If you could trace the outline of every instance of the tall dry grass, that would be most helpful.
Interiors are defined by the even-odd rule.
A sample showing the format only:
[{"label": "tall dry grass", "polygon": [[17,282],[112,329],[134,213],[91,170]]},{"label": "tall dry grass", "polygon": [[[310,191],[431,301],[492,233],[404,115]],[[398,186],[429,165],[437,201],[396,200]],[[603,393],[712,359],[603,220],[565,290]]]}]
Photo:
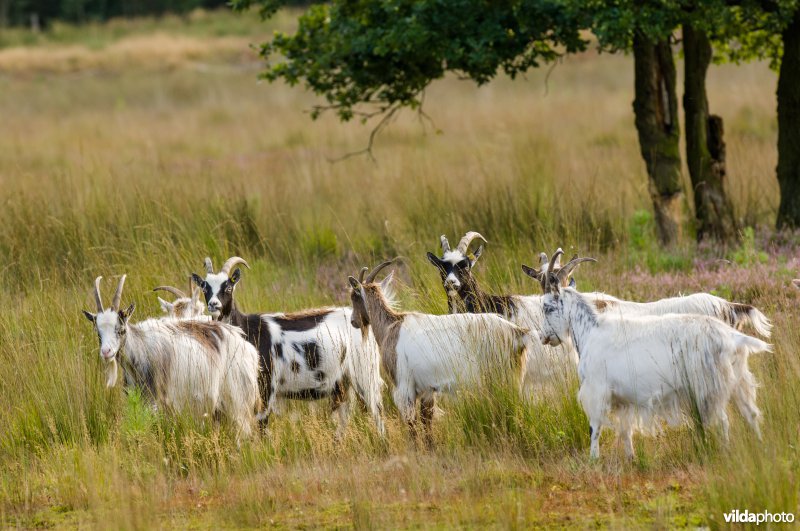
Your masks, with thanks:
[{"label": "tall dry grass", "polygon": [[[798,335],[792,326],[797,295],[785,288],[799,262],[792,236],[777,240],[758,230],[727,268],[714,262],[722,253],[687,245],[666,253],[655,244],[645,178],[632,121],[632,65],[629,57],[589,53],[564,60],[544,83],[545,72],[532,72],[525,81],[500,80],[480,89],[451,78],[432,86],[425,99],[436,126],[404,114],[378,139],[375,164],[363,156],[332,164],[328,160],[365,146],[369,129],[325,117],[312,123],[304,113],[316,100],[298,89],[258,83],[254,64],[200,51],[202,68],[182,55],[167,65],[134,60],[120,68],[118,51],[126,42],[109,36],[88,69],[23,68],[0,73],[0,190],[0,285],[7,307],[0,317],[0,520],[4,525],[148,528],[155,526],[301,526],[406,527],[573,525],[584,526],[721,525],[721,512],[736,508],[797,511]],[[654,439],[637,438],[638,461],[627,465],[610,437],[603,440],[605,459],[589,463],[585,420],[575,400],[575,381],[566,383],[559,397],[530,406],[503,388],[445,403],[435,428],[436,450],[430,453],[413,449],[387,395],[388,439],[378,440],[367,415],[357,411],[343,441],[336,443],[326,404],[294,404],[272,424],[270,436],[237,450],[230,434],[153,414],[136,395],[103,389],[95,335],[79,311],[91,307],[92,278],[127,273],[126,299],[137,302],[137,319],[160,312],[150,288],[163,283],[182,285],[188,272],[201,270],[203,257],[244,256],[251,264],[236,294],[244,310],[275,311],[347,302],[346,276],[389,256],[406,256],[399,273],[402,307],[440,313],[447,309],[437,274],[424,258],[443,232],[451,238],[476,229],[491,241],[475,274],[488,290],[537,293],[518,265],[560,245],[598,256],[600,264],[582,269],[579,286],[643,300],[703,289],[759,306],[776,321],[776,353],[751,360],[762,387],[758,400],[765,412],[764,443],[758,443],[736,419],[730,448],[698,444],[690,429],[673,429]],[[771,225],[778,199],[775,178],[775,76],[762,65],[712,67],[709,83],[710,109],[726,118],[731,193],[739,216],[748,224]],[[45,47],[3,52],[28,56],[59,57]],[[161,41],[129,33],[151,51]]]}]

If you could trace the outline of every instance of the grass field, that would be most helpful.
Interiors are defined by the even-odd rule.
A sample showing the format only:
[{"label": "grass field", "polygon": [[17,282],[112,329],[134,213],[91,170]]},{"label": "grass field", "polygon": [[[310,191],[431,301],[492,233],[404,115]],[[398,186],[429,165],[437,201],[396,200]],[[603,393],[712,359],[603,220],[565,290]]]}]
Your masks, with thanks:
[{"label": "grass field", "polygon": [[[0,525],[27,527],[426,527],[724,527],[722,513],[736,509],[798,512],[800,332],[794,325],[797,296],[789,286],[800,265],[799,235],[771,233],[777,203],[775,77],[764,64],[712,67],[709,83],[710,108],[725,117],[731,192],[740,218],[750,227],[741,248],[725,250],[684,244],[667,252],[655,243],[645,175],[633,126],[631,57],[590,53],[565,59],[545,81],[546,72],[531,72],[524,81],[501,79],[481,89],[451,78],[433,85],[425,100],[435,126],[410,113],[400,117],[378,138],[374,163],[364,157],[328,162],[365,146],[370,128],[325,117],[313,123],[304,112],[317,100],[301,90],[256,81],[260,65],[248,45],[266,39],[274,27],[292,27],[290,15],[269,26],[230,15],[197,13],[185,20],[118,22],[82,30],[62,26],[50,37],[11,33],[0,42],[0,286],[8,307],[0,318]],[[244,310],[278,311],[347,303],[346,276],[398,254],[402,307],[443,314],[447,307],[436,271],[425,261],[425,250],[437,251],[440,233],[455,239],[468,230],[478,230],[490,241],[475,274],[488,289],[535,294],[539,286],[523,276],[519,264],[560,246],[599,258],[578,273],[579,287],[639,300],[707,290],[760,308],[775,321],[774,353],[750,360],[760,383],[759,404],[764,412],[764,443],[758,443],[735,412],[730,447],[681,427],[636,442],[638,459],[628,464],[611,436],[604,437],[600,462],[589,461],[587,423],[575,399],[576,381],[569,381],[557,399],[531,405],[501,395],[445,400],[431,453],[413,448],[387,394],[388,439],[378,440],[366,415],[357,411],[343,440],[337,443],[326,405],[293,405],[273,423],[269,437],[237,447],[229,434],[154,415],[136,395],[103,388],[96,336],[79,311],[92,308],[93,277],[129,274],[124,300],[137,302],[135,320],[159,314],[152,286],[167,283],[183,286],[190,271],[201,273],[203,257],[244,256],[251,265],[236,293]]]}]

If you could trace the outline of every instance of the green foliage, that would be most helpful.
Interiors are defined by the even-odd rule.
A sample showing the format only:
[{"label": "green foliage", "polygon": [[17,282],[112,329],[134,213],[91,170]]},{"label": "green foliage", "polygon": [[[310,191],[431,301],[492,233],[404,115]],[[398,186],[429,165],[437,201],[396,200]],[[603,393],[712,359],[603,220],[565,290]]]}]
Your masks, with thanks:
[{"label": "green foliage", "polygon": [[642,210],[637,210],[630,220],[628,233],[629,237],[629,249],[632,265],[644,265],[650,273],[666,271],[686,271],[691,270],[692,264],[691,255],[679,249],[666,250],[661,247],[656,236],[654,216],[650,211]]},{"label": "green foliage", "polygon": [[[563,51],[572,52],[583,49],[586,43],[579,34],[578,18],[559,0],[489,2],[476,0],[436,1],[401,0],[348,2],[342,0],[310,7],[300,18],[297,32],[293,35],[277,32],[272,41],[262,46],[261,53],[271,64],[263,76],[271,81],[282,79],[292,85],[302,82],[312,91],[326,98],[328,105],[315,107],[312,117],[329,108],[334,109],[342,120],[349,120],[356,116],[367,119],[374,114],[401,107],[417,108],[421,103],[423,90],[433,81],[452,71],[481,85],[487,83],[501,70],[512,77],[559,57]],[[275,1],[260,2],[266,15],[274,12]],[[239,8],[252,4],[248,1],[233,4]],[[360,104],[366,104],[368,109],[359,109]],[[283,61],[274,61],[279,54]]]},{"label": "green foliage", "polygon": [[742,232],[742,238],[740,247],[731,253],[731,260],[739,265],[746,266],[750,266],[767,263],[769,257],[767,253],[758,249],[755,242],[755,230],[751,227],[746,227]]}]

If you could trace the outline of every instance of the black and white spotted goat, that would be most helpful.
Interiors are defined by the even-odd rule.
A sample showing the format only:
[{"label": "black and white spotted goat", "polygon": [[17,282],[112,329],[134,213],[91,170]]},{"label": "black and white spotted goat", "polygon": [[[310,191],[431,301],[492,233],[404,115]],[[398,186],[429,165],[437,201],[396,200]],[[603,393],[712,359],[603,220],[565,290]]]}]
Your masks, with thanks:
[{"label": "black and white spotted goat", "polygon": [[[441,258],[430,252],[427,253],[428,260],[439,270],[444,289],[447,295],[450,313],[496,313],[525,329],[541,331],[544,317],[542,309],[542,295],[500,295],[485,293],[472,275],[472,270],[483,251],[482,244],[471,257],[468,252],[471,242],[477,238],[486,242],[485,238],[479,233],[470,231],[461,239],[455,250],[451,249],[447,239],[443,234],[440,238],[443,253]],[[571,346],[567,345],[557,348],[536,343],[528,349],[524,387],[528,393],[572,373],[572,368],[577,362],[577,354]]]},{"label": "black and white spotted goat", "polygon": [[249,437],[255,416],[261,408],[258,391],[258,351],[244,338],[240,329],[218,322],[160,319],[148,319],[132,325],[129,320],[135,308],[133,302],[126,310],[120,310],[121,295],[126,276],[122,275],[110,307],[104,308],[100,293],[101,276],[96,278],[94,291],[97,313],[83,311],[98,333],[100,353],[106,376],[106,387],[113,387],[117,382],[119,362],[123,370],[125,385],[138,387],[153,405],[171,412],[186,412],[198,419],[224,417],[235,427],[239,436]]},{"label": "black and white spotted goat", "polygon": [[382,415],[382,390],[384,384],[380,374],[380,361],[378,348],[372,334],[365,334],[351,325],[352,309],[347,307],[328,307],[293,313],[267,313],[245,314],[238,309],[233,295],[241,277],[241,270],[236,266],[243,265],[249,269],[249,265],[241,257],[230,257],[216,274],[210,258],[205,258],[206,278],[193,274],[192,279],[203,291],[209,311],[215,318],[241,328],[250,342],[258,349],[261,369],[259,383],[262,401],[266,404],[266,411],[258,418],[262,427],[266,427],[270,413],[275,412],[277,398],[312,400],[330,398],[332,409],[339,417],[338,436],[348,421],[350,397],[353,391],[371,413],[379,433],[383,436],[385,431]]}]

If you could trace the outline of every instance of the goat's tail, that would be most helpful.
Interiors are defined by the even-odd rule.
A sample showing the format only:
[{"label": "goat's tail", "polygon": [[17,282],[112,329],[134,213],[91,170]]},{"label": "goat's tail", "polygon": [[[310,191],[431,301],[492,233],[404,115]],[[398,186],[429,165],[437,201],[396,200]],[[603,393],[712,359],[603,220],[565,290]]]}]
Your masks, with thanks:
[{"label": "goat's tail", "polygon": [[734,339],[738,353],[744,354],[745,358],[751,354],[755,354],[763,352],[773,352],[773,346],[759,339],[742,333],[736,332]]},{"label": "goat's tail", "polygon": [[730,308],[733,319],[733,326],[740,330],[742,325],[749,324],[761,336],[767,338],[771,337],[772,322],[763,313],[753,306],[748,304],[730,303]]}]

